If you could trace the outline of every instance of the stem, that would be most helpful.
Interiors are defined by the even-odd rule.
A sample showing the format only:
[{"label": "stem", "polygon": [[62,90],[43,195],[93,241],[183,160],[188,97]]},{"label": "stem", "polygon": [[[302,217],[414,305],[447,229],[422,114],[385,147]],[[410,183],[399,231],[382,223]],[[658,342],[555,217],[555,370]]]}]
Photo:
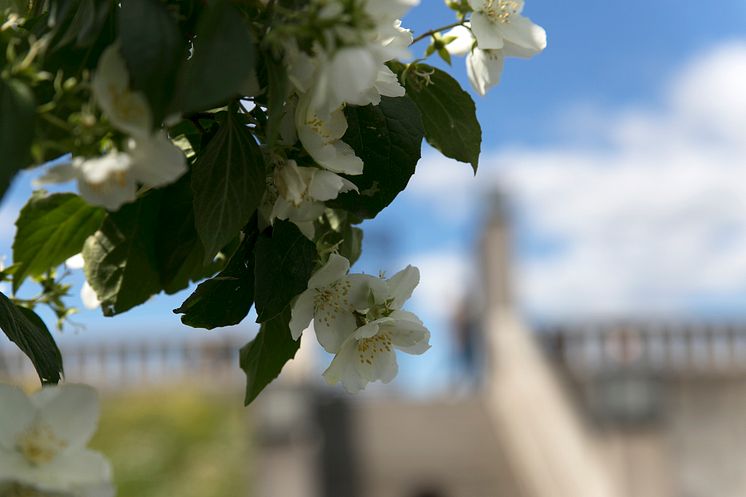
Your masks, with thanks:
[{"label": "stem", "polygon": [[441,31],[463,25],[467,20],[462,20],[444,26],[427,31],[416,37],[412,40],[412,45],[428,37],[433,36],[437,33],[441,32]]}]

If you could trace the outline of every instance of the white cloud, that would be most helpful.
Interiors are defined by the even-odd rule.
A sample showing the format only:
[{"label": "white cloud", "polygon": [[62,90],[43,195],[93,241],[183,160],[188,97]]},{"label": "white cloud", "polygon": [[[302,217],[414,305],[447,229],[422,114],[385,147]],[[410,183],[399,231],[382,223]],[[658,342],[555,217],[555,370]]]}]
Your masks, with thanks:
[{"label": "white cloud", "polygon": [[419,268],[421,277],[420,283],[413,294],[412,303],[417,308],[433,318],[450,320],[465,293],[465,289],[471,278],[470,274],[472,270],[470,263],[462,254],[456,251],[449,251],[445,252],[428,252],[406,256],[406,264],[411,264]]},{"label": "white cloud", "polygon": [[498,184],[510,194],[520,214],[523,240],[554,247],[549,251],[523,252],[519,262],[519,293],[527,309],[545,315],[609,312],[615,313],[681,311],[703,297],[746,294],[746,90],[746,42],[730,42],[698,56],[672,80],[660,109],[629,109],[616,113],[598,111],[592,120],[601,124],[587,143],[607,143],[606,147],[574,146],[504,150],[483,158],[477,181],[470,181],[460,168],[439,159],[421,167],[432,172],[429,178],[415,178],[412,192],[424,199],[457,196],[461,221],[476,208],[475,199]]}]

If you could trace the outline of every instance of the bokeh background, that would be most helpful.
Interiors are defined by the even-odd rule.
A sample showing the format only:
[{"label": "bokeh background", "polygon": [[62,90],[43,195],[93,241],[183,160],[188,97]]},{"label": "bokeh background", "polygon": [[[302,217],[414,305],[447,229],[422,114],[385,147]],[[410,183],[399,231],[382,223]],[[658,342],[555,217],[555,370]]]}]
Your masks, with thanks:
[{"label": "bokeh background", "polygon": [[[433,332],[432,349],[420,358],[401,357],[401,374],[390,386],[375,385],[356,399],[322,386],[318,376],[330,359],[306,340],[302,364],[290,375],[288,390],[247,410],[241,407],[241,375],[209,366],[209,361],[236,362],[234,351],[257,331],[251,315],[240,327],[209,332],[183,327],[172,312],[189,293],[159,297],[113,320],[83,310],[57,339],[70,353],[70,368],[101,379],[104,407],[97,445],[113,459],[122,495],[263,495],[275,466],[297,475],[312,466],[319,475],[338,454],[363,453],[346,479],[338,475],[329,481],[358,481],[358,487],[341,487],[350,497],[374,487],[393,497],[400,491],[366,484],[366,457],[376,459],[364,432],[381,428],[365,421],[379,408],[378,420],[398,415],[411,426],[425,425],[421,417],[443,417],[444,426],[473,424],[508,413],[477,407],[532,391],[535,410],[567,421],[554,431],[567,432],[565,465],[569,475],[598,444],[609,461],[607,495],[735,496],[746,494],[746,480],[734,469],[746,463],[744,391],[741,387],[741,325],[746,319],[746,2],[723,0],[714,5],[673,0],[616,2],[528,0],[524,13],[548,30],[547,50],[531,60],[507,60],[502,82],[483,99],[474,94],[484,135],[480,170],[475,179],[469,166],[444,159],[428,147],[407,191],[374,221],[365,223],[364,255],[354,271],[391,274],[410,263],[419,267],[423,278],[410,306]],[[461,479],[484,482],[486,490],[443,483],[420,467],[395,478],[381,468],[381,478],[400,481],[401,495],[541,495],[541,483],[502,486],[489,478],[506,474],[502,481],[531,478],[531,457],[518,455],[521,449],[483,452],[478,437],[459,432],[463,454],[453,444],[442,465],[465,461]],[[500,314],[514,316],[517,324],[494,324],[484,286],[483,239],[496,215],[509,241],[489,250],[510,275],[511,307]],[[489,337],[505,326],[530,338],[526,376],[542,378],[529,386],[490,390],[501,381]],[[0,253],[10,259],[15,217],[31,192],[34,172],[20,174],[0,207]],[[440,0],[423,0],[403,22],[417,33],[453,20]],[[359,421],[331,456],[323,451],[326,417]],[[709,419],[691,409],[700,404],[733,416]],[[470,92],[462,58],[448,68]],[[433,426],[411,445],[443,436]],[[72,303],[79,305],[80,274],[74,274]],[[333,491],[314,479],[315,495],[334,496]],[[696,383],[691,383],[687,360],[697,364]],[[512,443],[497,436],[489,445],[506,448]],[[583,338],[574,350],[574,337],[598,334],[600,341]],[[647,477],[630,460],[647,461]],[[675,459],[692,448],[701,458]],[[583,473],[577,480],[596,481],[604,478]],[[483,467],[476,459],[508,462]],[[631,481],[652,481],[632,491]],[[105,371],[105,361],[118,364],[116,371]],[[425,50],[425,43],[412,48],[416,56]],[[2,337],[0,351],[11,350]],[[277,447],[295,447],[286,455]],[[688,431],[701,438],[681,438]]]}]

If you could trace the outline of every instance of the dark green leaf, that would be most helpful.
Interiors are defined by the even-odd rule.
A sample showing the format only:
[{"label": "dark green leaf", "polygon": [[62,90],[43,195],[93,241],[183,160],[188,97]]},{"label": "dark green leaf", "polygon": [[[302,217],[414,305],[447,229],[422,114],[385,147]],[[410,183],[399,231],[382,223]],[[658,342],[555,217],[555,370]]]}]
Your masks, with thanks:
[{"label": "dark green leaf", "polygon": [[304,236],[293,223],[285,221],[276,221],[271,235],[264,234],[260,236],[256,246],[255,299],[258,317],[256,321],[261,323],[272,319],[283,311],[293,298],[305,290],[315,264],[316,252],[315,245]]},{"label": "dark green leaf", "polygon": [[279,134],[280,126],[283,116],[286,111],[284,106],[288,91],[288,86],[289,82],[286,68],[282,63],[267,55],[265,58],[265,64],[267,69],[268,87],[268,102],[269,116],[266,127],[267,128],[266,141],[269,146],[273,145]]},{"label": "dark green leaf", "polygon": [[99,298],[104,315],[111,316],[124,312],[144,302],[154,294],[161,290],[160,275],[158,270],[155,243],[159,203],[159,196],[151,194],[121,208],[118,212],[109,214],[98,231],[86,241],[83,251],[87,279]]},{"label": "dark green leaf", "polygon": [[156,0],[122,0],[119,12],[119,32],[121,43],[121,51],[130,72],[133,88],[144,92],[153,114],[153,126],[158,127],[164,118],[174,92],[176,76],[185,56],[185,45],[178,27],[163,2]]},{"label": "dark green leaf", "polygon": [[254,74],[255,57],[253,37],[240,12],[227,1],[220,0],[211,3],[202,14],[195,38],[192,57],[185,63],[180,84],[180,93],[175,105],[183,112],[192,112],[209,109],[222,104],[231,98],[244,93]]},{"label": "dark green leaf", "polygon": [[253,303],[254,297],[254,249],[257,238],[256,231],[246,236],[224,270],[215,277],[200,284],[181,306],[172,312],[184,314],[181,318],[182,323],[194,327],[210,329],[238,324],[246,317]]},{"label": "dark green leaf", "polygon": [[30,161],[30,150],[34,132],[35,110],[34,98],[29,88],[18,81],[0,79],[0,201],[4,195],[12,179],[18,170],[28,165]]},{"label": "dark green leaf", "polygon": [[43,322],[34,312],[29,309],[17,306],[10,301],[4,294],[0,293],[0,326],[8,338],[18,346],[29,358],[32,362],[42,383],[57,383],[60,379],[63,371],[62,358],[59,350],[51,334]]},{"label": "dark green leaf", "polygon": [[[411,67],[404,81],[407,94],[416,104],[421,114],[427,142],[446,156],[470,164],[476,173],[481,148],[482,132],[476,113],[475,105],[472,99],[448,73],[424,64],[417,64],[414,69],[418,72],[429,74],[429,83],[415,74]],[[402,75],[405,66],[398,63],[392,63],[392,69]]]},{"label": "dark green leaf", "polygon": [[364,173],[358,176],[350,176],[349,179],[359,187],[359,194],[353,192],[343,194],[335,201],[329,203],[333,206],[340,207],[364,218],[373,218],[392,201],[406,186],[420,157],[422,137],[424,133],[419,111],[414,103],[407,97],[393,98],[383,97],[379,105],[362,107],[348,106],[345,111],[348,122],[348,130],[342,139],[352,147],[365,164]]},{"label": "dark green leaf", "polygon": [[193,199],[190,185],[191,179],[190,174],[186,174],[175,183],[167,187],[161,191],[161,205],[158,215],[158,226],[156,230],[156,255],[163,289],[168,293],[172,294],[188,286],[191,281],[195,281],[215,273],[209,265],[205,265],[204,249],[194,226]]},{"label": "dark green leaf", "polygon": [[48,195],[43,191],[37,191],[30,199],[21,211],[16,223],[17,230],[13,246],[13,260],[21,264],[14,276],[13,287],[15,293],[27,276],[37,276],[60,264],[70,257],[80,252],[86,239],[98,229],[105,215],[105,210],[91,206],[76,195],[67,193]]},{"label": "dark green leaf", "polygon": [[250,404],[268,384],[277,377],[286,363],[294,357],[300,345],[300,341],[293,340],[288,324],[290,319],[290,311],[287,307],[284,312],[262,325],[256,338],[241,349],[240,354],[240,367],[246,373],[247,381],[245,400],[245,405]]},{"label": "dark green leaf", "polygon": [[266,185],[265,163],[260,150],[250,130],[231,115],[229,114],[217,133],[208,144],[193,168],[192,187],[194,194],[194,211],[196,228],[205,249],[205,258],[209,261],[226,244],[237,235],[238,231],[246,224],[261,202]]}]

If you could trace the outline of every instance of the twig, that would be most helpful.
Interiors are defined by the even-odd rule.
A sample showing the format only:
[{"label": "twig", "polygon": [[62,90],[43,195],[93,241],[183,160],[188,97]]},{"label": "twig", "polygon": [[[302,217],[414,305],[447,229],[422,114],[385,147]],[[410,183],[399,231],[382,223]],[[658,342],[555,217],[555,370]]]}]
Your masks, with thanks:
[{"label": "twig", "polygon": [[441,32],[441,31],[463,25],[468,21],[462,20],[457,22],[456,22],[437,28],[427,31],[416,37],[412,40],[412,45],[428,37],[433,36],[437,33]]}]

